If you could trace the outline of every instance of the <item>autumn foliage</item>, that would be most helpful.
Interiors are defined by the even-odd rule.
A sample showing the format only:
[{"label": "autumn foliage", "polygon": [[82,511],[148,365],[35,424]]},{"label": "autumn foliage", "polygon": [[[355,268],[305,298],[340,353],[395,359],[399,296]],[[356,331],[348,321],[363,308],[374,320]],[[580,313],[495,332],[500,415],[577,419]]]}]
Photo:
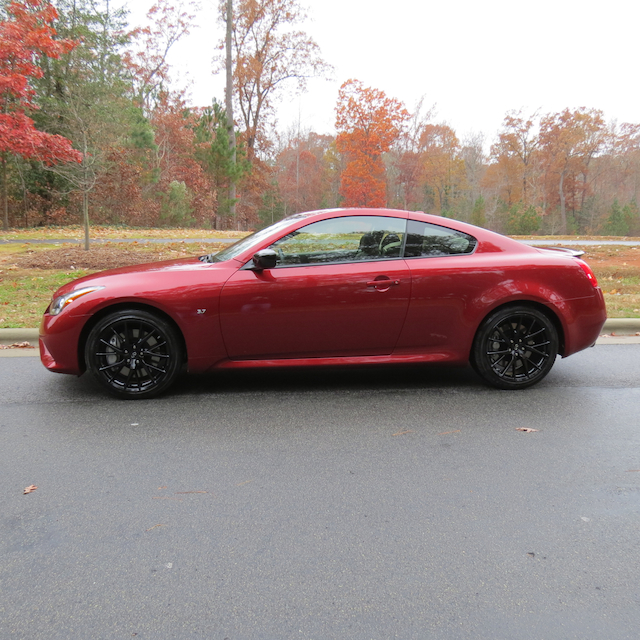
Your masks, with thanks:
[{"label": "autumn foliage", "polygon": [[[640,165],[640,129],[635,125],[624,124],[619,128],[615,125],[607,125],[602,112],[596,109],[578,108],[553,114],[525,116],[520,112],[510,112],[506,116],[496,142],[493,146],[483,185],[504,214],[505,230],[514,232],[512,228],[519,215],[536,215],[549,233],[565,233],[574,231],[596,233],[604,228],[617,197],[628,203],[637,202]],[[636,221],[635,227],[640,233],[640,224]]]},{"label": "autumn foliage", "polygon": [[319,135],[312,132],[302,136],[295,135],[278,154],[276,158],[276,176],[279,194],[282,199],[284,214],[306,211],[324,207],[336,207],[338,198],[336,184],[340,172],[334,138],[328,135]]},{"label": "autumn foliage", "polygon": [[[323,75],[329,68],[320,55],[319,47],[308,35],[296,28],[307,16],[297,0],[236,0],[234,4],[233,47],[235,61],[233,79],[237,105],[242,118],[245,141],[251,158],[260,147],[260,139],[264,143],[265,125],[269,115],[273,113],[275,96],[287,89],[287,82],[299,90],[304,89],[307,77]],[[224,14],[225,1],[221,6]]]},{"label": "autumn foliage", "polygon": [[233,229],[252,229],[299,211],[343,206],[404,208],[461,219],[512,234],[606,233],[640,235],[640,124],[608,122],[600,110],[578,106],[553,113],[507,112],[500,130],[486,139],[481,133],[462,136],[432,108],[423,113],[421,102],[408,110],[400,100],[352,78],[340,87],[335,112],[335,132],[317,132],[277,120],[278,104],[304,88],[308,78],[328,76],[330,70],[315,42],[302,29],[306,13],[298,0],[235,0],[233,4],[232,88],[235,122],[230,128],[222,95],[207,105],[194,105],[185,93],[173,89],[169,51],[196,26],[196,4],[156,0],[143,27],[130,29],[125,11],[107,0],[60,0],[55,7],[44,0],[3,1],[0,23],[0,175],[5,225],[54,224],[79,221],[136,225],[198,226]]},{"label": "autumn foliage", "polygon": [[55,40],[55,31],[52,25],[57,16],[55,8],[38,0],[24,0],[20,2],[11,2],[6,9],[9,18],[0,24],[0,152],[18,155],[24,158],[35,159],[51,164],[61,160],[80,160],[80,154],[73,150],[69,141],[61,136],[38,131],[29,113],[37,108],[34,101],[35,93],[29,80],[43,75],[37,61],[40,56],[57,57],[74,47],[75,43],[64,40]]},{"label": "autumn foliage", "polygon": [[403,123],[409,118],[409,113],[399,101],[388,97],[380,90],[365,87],[358,80],[348,80],[340,88],[336,110],[336,128],[337,132],[336,145],[339,152],[345,155],[347,161],[342,177],[340,192],[343,198],[343,206],[370,207],[382,207],[386,205],[386,194],[385,171],[382,156],[400,135]]},{"label": "autumn foliage", "polygon": [[11,1],[6,8],[8,19],[0,23],[0,140],[3,222],[3,229],[8,229],[7,156],[18,156],[25,159],[38,160],[48,165],[63,161],[80,161],[82,156],[79,152],[73,149],[70,141],[64,137],[37,129],[30,114],[36,110],[35,92],[31,84],[32,79],[41,77],[42,71],[38,63],[40,57],[56,58],[72,49],[76,44],[67,40],[55,40],[55,31],[52,25],[57,16],[55,7],[37,0]]}]

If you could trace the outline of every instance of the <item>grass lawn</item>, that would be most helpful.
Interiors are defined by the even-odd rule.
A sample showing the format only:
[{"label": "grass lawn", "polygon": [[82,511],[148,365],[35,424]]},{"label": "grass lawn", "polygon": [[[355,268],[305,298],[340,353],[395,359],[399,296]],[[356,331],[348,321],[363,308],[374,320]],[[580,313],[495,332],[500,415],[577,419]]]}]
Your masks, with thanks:
[{"label": "grass lawn", "polygon": [[29,274],[19,273],[0,274],[0,328],[34,328],[39,326],[40,318],[51,298],[52,292],[70,280],[87,275],[89,271],[77,270],[72,271],[35,271]]},{"label": "grass lawn", "polygon": [[[90,230],[91,240],[120,239],[157,239],[168,238],[172,239],[213,238],[238,238],[248,234],[248,232],[228,230],[217,230],[177,228],[141,228],[122,226],[92,226]],[[58,227],[44,227],[24,229],[12,229],[6,232],[0,230],[0,240],[24,240],[24,242],[50,240],[71,240],[84,241],[84,228],[78,224]]]}]

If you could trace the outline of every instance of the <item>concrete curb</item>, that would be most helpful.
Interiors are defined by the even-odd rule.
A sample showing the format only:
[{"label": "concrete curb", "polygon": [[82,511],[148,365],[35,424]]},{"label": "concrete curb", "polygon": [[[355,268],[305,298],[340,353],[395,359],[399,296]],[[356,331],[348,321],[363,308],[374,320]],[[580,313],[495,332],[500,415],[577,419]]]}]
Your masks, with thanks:
[{"label": "concrete curb", "polygon": [[[607,320],[602,331],[603,334],[618,336],[636,336],[640,331],[640,318],[613,318]],[[20,328],[14,329],[0,329],[0,344],[5,345],[10,345],[19,342],[30,342],[34,347],[38,347],[38,329]]]},{"label": "concrete curb", "polygon": [[640,319],[636,318],[611,318],[606,321],[603,329],[603,333],[608,334],[614,333],[617,335],[636,335],[640,330]]},{"label": "concrete curb", "polygon": [[37,346],[39,333],[38,329],[18,328],[12,329],[0,329],[0,344],[7,345],[19,342],[30,342],[32,345]]}]

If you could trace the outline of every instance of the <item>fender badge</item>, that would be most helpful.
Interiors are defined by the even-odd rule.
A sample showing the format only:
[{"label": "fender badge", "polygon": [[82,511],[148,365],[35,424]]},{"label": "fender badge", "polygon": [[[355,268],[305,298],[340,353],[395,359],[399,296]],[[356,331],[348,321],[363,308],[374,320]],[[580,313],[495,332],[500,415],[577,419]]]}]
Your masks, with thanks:
[{"label": "fender badge", "polygon": [[201,315],[206,313],[206,309],[197,309],[197,314]]}]

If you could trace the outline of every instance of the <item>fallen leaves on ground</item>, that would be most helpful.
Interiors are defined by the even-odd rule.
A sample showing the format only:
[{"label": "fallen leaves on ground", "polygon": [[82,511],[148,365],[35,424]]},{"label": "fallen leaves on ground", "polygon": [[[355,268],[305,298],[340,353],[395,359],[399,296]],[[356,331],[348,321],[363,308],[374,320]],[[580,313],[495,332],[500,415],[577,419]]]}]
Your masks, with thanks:
[{"label": "fallen leaves on ground", "polygon": [[38,487],[34,485],[30,485],[24,489],[23,494],[28,494],[36,490],[37,488]]},{"label": "fallen leaves on ground", "polygon": [[198,490],[196,491],[180,491],[174,493],[176,494],[207,494],[208,492],[209,491]]},{"label": "fallen leaves on ground", "polygon": [[519,427],[514,430],[528,433],[534,432],[538,432],[539,430],[533,428]]},{"label": "fallen leaves on ground", "polygon": [[193,257],[217,251],[226,245],[214,241],[204,244],[190,243],[144,244],[140,246],[129,243],[94,245],[88,252],[78,246],[64,246],[60,248],[51,248],[36,250],[12,257],[13,267],[24,269],[65,270],[83,270],[96,271],[176,258]]},{"label": "fallen leaves on ground", "polygon": [[[218,230],[187,228],[169,228],[165,227],[155,228],[92,225],[90,233],[91,241],[98,239],[107,240],[130,239],[136,239],[141,241],[152,238],[173,238],[196,239],[205,238],[209,239],[230,238],[234,239],[245,236],[247,232],[235,230]],[[2,231],[1,238],[7,240],[22,240],[26,245],[33,241],[38,241],[63,239],[84,241],[84,227],[77,225],[64,226],[14,229],[9,231]]]},{"label": "fallen leaves on ground", "polygon": [[456,430],[444,432],[439,433],[438,435],[445,435],[449,434],[458,433],[462,431],[458,429],[459,430]]},{"label": "fallen leaves on ground", "polygon": [[[182,498],[174,497],[178,495],[195,494],[208,494],[211,492],[204,490],[190,490],[188,491],[178,491],[174,492],[174,496],[153,496],[152,499],[171,500],[182,501]],[[168,488],[165,486],[163,487],[158,487],[158,490],[162,490]]]},{"label": "fallen leaves on ground", "polygon": [[394,436],[406,435],[407,434],[415,432],[411,430],[404,430],[406,431],[402,431],[392,434]]},{"label": "fallen leaves on ground", "polygon": [[25,341],[26,342],[17,342],[10,345],[0,345],[0,349],[35,349],[36,347]]}]

